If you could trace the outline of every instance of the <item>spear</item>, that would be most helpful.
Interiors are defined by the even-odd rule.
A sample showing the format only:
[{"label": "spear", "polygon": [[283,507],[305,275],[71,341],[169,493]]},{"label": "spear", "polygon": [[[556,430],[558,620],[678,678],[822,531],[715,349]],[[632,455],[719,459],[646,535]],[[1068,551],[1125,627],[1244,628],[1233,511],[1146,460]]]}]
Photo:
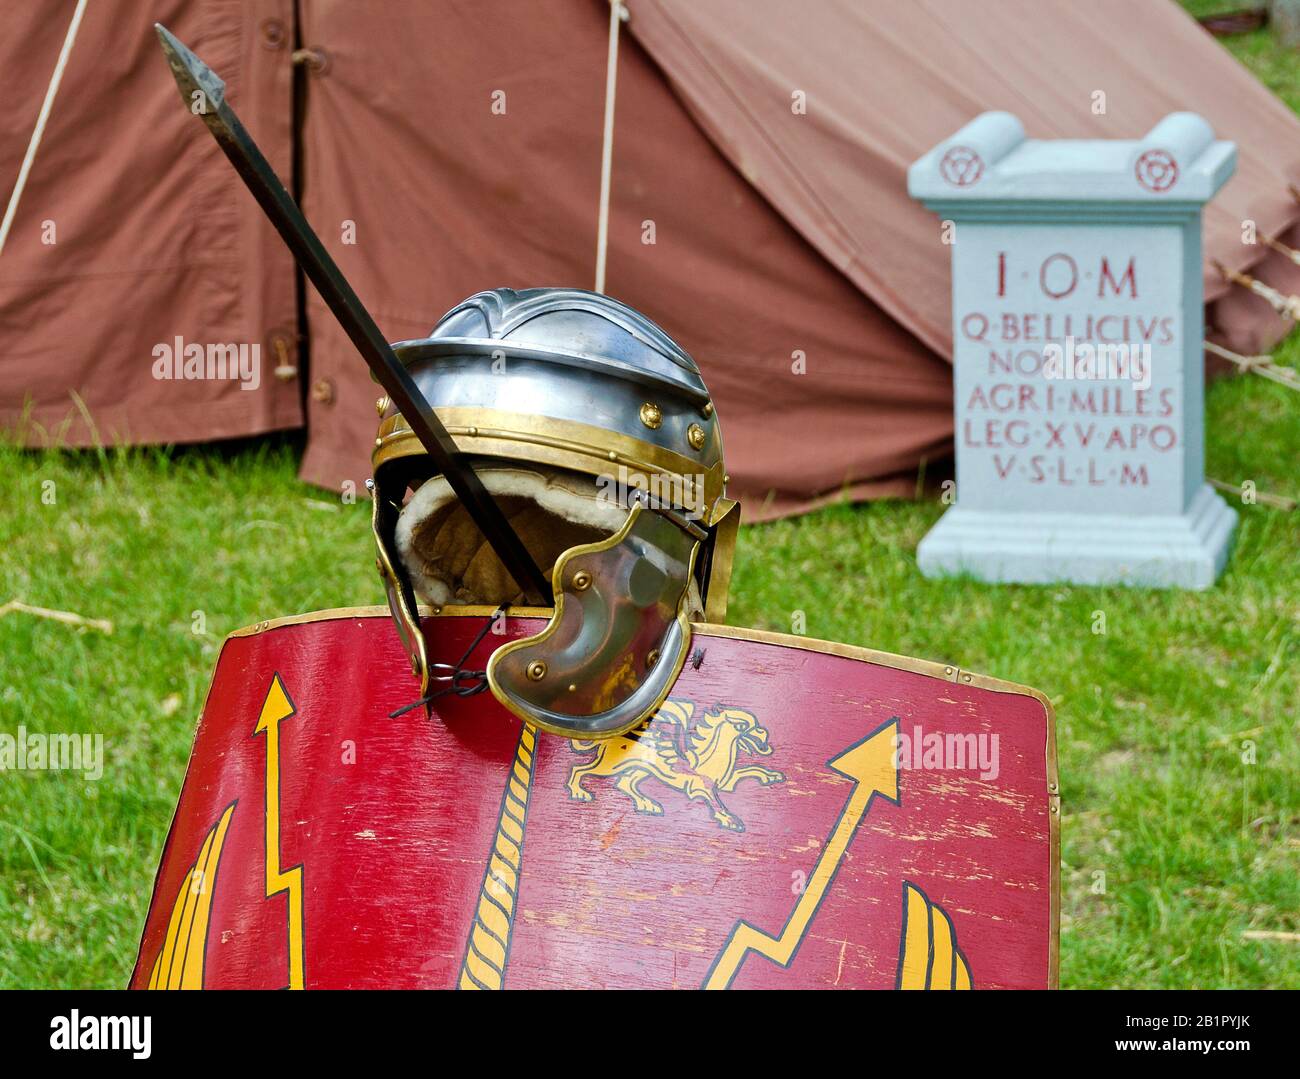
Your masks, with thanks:
[{"label": "spear", "polygon": [[548,604],[553,600],[549,582],[403,366],[369,314],[224,97],[225,82],[161,24],[154,25],[186,106],[200,117],[376,377],[455,492],[503,564],[521,588],[532,587]]}]

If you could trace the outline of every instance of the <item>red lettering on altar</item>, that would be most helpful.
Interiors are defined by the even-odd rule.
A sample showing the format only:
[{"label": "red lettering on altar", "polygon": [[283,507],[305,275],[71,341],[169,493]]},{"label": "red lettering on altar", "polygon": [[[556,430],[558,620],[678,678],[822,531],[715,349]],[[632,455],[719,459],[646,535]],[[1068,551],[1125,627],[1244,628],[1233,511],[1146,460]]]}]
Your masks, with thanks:
[{"label": "red lettering on altar", "polygon": [[1106,285],[1109,284],[1114,296],[1120,295],[1126,282],[1128,286],[1130,298],[1136,299],[1138,295],[1136,280],[1135,257],[1130,257],[1126,268],[1120,280],[1116,282],[1111,272],[1109,259],[1103,255],[1101,262],[1097,298],[1104,298]]}]

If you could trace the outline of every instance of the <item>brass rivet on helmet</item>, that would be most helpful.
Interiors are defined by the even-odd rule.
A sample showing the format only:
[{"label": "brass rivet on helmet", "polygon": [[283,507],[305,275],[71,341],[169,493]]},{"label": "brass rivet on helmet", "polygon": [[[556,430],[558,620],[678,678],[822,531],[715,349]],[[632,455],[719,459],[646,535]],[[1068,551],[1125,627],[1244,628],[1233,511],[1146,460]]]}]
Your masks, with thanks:
[{"label": "brass rivet on helmet", "polygon": [[654,668],[660,657],[660,653],[658,649],[652,649],[647,656],[646,663],[647,670]]},{"label": "brass rivet on helmet", "polygon": [[646,402],[641,405],[639,412],[641,422],[649,429],[657,429],[661,427],[662,423],[662,413],[660,407],[650,402]]},{"label": "brass rivet on helmet", "polygon": [[539,681],[543,679],[547,672],[547,664],[541,659],[535,660],[528,664],[526,671],[527,677],[532,681]]},{"label": "brass rivet on helmet", "polygon": [[706,439],[704,430],[699,424],[693,423],[689,426],[687,433],[687,438],[689,443],[692,448],[698,451],[704,447]]},{"label": "brass rivet on helmet", "polygon": [[705,403],[702,409],[702,413],[705,418],[709,418],[713,415],[714,409],[714,404],[710,401]]},{"label": "brass rivet on helmet", "polygon": [[575,573],[572,581],[573,587],[577,591],[584,591],[589,588],[592,582],[592,576],[588,571],[582,570]]},{"label": "brass rivet on helmet", "polygon": [[376,412],[381,418],[389,407],[389,399],[386,395],[378,398],[375,404]]}]

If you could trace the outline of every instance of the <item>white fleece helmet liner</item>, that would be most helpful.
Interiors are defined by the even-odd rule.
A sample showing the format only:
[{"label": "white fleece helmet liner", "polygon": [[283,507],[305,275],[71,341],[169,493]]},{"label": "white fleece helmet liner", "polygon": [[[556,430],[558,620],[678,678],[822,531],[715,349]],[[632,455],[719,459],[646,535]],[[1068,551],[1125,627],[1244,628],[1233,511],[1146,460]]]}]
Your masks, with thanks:
[{"label": "white fleece helmet liner", "polygon": [[[520,601],[519,591],[458,500],[444,476],[435,476],[418,487],[401,511],[394,533],[399,556],[420,599],[434,606],[511,603]],[[540,467],[479,467],[475,469],[487,490],[495,497],[540,566],[548,572],[562,550],[608,537],[624,525],[629,510],[602,495],[591,476]]]}]

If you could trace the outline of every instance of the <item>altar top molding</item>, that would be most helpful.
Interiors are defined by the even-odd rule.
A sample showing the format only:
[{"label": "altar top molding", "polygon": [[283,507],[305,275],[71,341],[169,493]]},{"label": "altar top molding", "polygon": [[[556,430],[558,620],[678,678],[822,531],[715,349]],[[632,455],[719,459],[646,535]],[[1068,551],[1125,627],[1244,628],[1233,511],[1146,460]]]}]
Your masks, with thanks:
[{"label": "altar top molding", "polygon": [[[1233,174],[1237,156],[1235,143],[1215,139],[1213,130],[1201,116],[1186,112],[1170,113],[1140,139],[1039,140],[1027,138],[1020,120],[1008,112],[985,112],[913,163],[908,172],[908,194],[936,210],[949,203],[1031,202],[1080,203],[1106,202],[1165,203],[1184,210],[1207,202]],[[1148,216],[1156,208],[1145,204],[1140,210]]]}]

